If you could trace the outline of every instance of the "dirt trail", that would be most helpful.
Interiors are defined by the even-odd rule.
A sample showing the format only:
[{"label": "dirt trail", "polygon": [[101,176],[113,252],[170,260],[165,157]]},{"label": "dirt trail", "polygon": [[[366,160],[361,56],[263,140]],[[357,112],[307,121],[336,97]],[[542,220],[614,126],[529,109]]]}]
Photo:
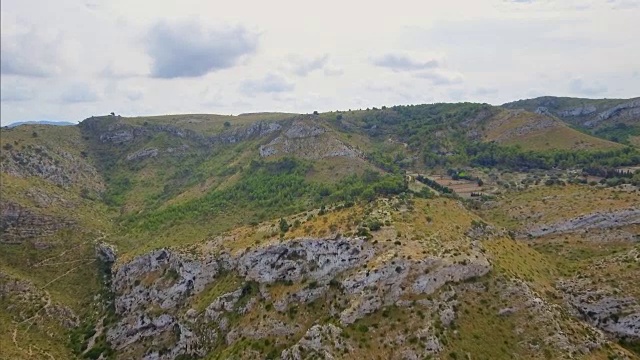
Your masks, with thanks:
[{"label": "dirt trail", "polygon": [[[31,345],[26,349],[20,346],[19,341],[19,327],[24,324],[29,323],[23,334],[28,333],[32,326],[41,315],[42,311],[48,309],[52,303],[52,299],[50,293],[45,289],[49,286],[81,267],[95,262],[97,258],[91,258],[56,262],[51,264],[50,261],[60,258],[72,251],[92,241],[96,243],[106,238],[106,234],[102,233],[99,237],[85,241],[54,256],[45,259],[33,265],[34,267],[51,266],[56,266],[68,264],[81,263],[81,264],[70,269],[64,273],[51,280],[39,289],[44,292],[45,305],[38,309],[34,315],[23,321],[14,323],[14,327],[12,335],[12,341],[17,350],[25,354],[30,358],[33,358],[45,356],[50,359],[56,359],[53,355],[48,352]],[[101,319],[96,330],[96,334],[90,339],[90,344],[89,349],[94,345],[97,338],[103,331]],[[34,347],[35,349],[38,354],[34,354]]]},{"label": "dirt trail", "polygon": [[[85,241],[73,247],[66,250],[65,250],[59,254],[45,259],[33,265],[33,267],[50,266],[50,265],[70,263],[71,262],[60,262],[51,264],[47,264],[50,260],[56,259],[65,255],[71,251],[76,249],[92,241],[97,243],[98,242],[104,239],[107,235],[103,233],[101,233],[99,237],[95,238],[94,239]],[[76,262],[78,261],[77,259]]]}]

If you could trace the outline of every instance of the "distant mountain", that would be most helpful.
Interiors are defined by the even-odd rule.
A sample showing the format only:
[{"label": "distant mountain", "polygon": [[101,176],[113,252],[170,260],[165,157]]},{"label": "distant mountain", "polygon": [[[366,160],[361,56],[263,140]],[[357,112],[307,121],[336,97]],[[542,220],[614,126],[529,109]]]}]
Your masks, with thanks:
[{"label": "distant mountain", "polygon": [[71,122],[65,121],[52,121],[43,120],[39,121],[25,121],[12,123],[6,126],[10,128],[15,127],[22,125],[44,125],[65,126],[69,126],[76,125],[76,124]]}]

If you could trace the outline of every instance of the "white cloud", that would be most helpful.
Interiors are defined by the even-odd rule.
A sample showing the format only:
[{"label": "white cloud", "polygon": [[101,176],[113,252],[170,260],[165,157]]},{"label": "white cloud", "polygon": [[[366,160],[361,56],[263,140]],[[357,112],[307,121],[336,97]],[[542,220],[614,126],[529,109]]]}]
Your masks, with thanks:
[{"label": "white cloud", "polygon": [[243,27],[227,27],[216,29],[210,28],[195,19],[189,21],[175,22],[159,21],[150,29],[147,39],[147,52],[153,61],[151,73],[153,77],[164,78],[193,77],[199,77],[211,72],[234,67],[242,57],[251,54],[256,51],[258,39],[257,35],[250,32]]},{"label": "white cloud", "polygon": [[[632,76],[640,64],[640,47],[633,46],[640,31],[640,8],[632,0],[536,0],[526,4],[502,0],[439,2],[400,0],[391,7],[368,3],[365,17],[363,3],[328,0],[323,3],[303,3],[293,0],[282,0],[276,8],[271,3],[240,0],[220,5],[212,1],[186,0],[179,2],[140,0],[132,2],[121,0],[59,0],[54,7],[46,0],[2,0],[2,96],[0,106],[2,126],[12,121],[46,119],[80,120],[94,114],[117,112],[124,115],[183,113],[239,113],[257,111],[307,112],[423,102],[478,101],[499,104],[535,94],[622,98],[638,96],[638,77]],[[277,8],[287,8],[286,16]]]},{"label": "white cloud", "polygon": [[2,24],[1,39],[2,49],[0,57],[0,66],[2,75],[12,75],[32,77],[47,77],[60,74],[66,66],[62,53],[64,37],[55,29],[38,28],[34,25],[22,23],[8,14],[2,12]]},{"label": "white cloud", "polygon": [[0,101],[5,102],[19,102],[33,100],[35,97],[35,93],[33,89],[15,81],[10,83],[2,83],[0,90]]},{"label": "white cloud", "polygon": [[292,91],[295,87],[295,84],[289,81],[281,75],[270,73],[261,78],[255,79],[250,79],[243,82],[240,87],[241,92],[249,96],[254,96],[261,93],[279,93]]},{"label": "white cloud", "polygon": [[418,73],[414,76],[421,78],[429,80],[433,85],[448,85],[459,84],[463,82],[463,75],[459,73],[439,70],[432,70],[434,71],[429,71]]},{"label": "white cloud", "polygon": [[329,76],[339,76],[344,74],[344,70],[342,68],[330,66],[328,66],[324,68],[324,75]]},{"label": "white cloud", "polygon": [[594,83],[588,84],[580,78],[577,78],[570,81],[569,86],[569,90],[572,94],[579,95],[594,96],[598,95],[605,94],[607,90],[607,87],[603,85],[598,83]]},{"label": "white cloud", "polygon": [[372,59],[372,64],[381,67],[388,68],[395,71],[411,71],[437,68],[439,65],[439,61],[435,59],[418,60],[410,58],[408,55],[389,53]]},{"label": "white cloud", "polygon": [[79,82],[68,85],[61,95],[60,100],[65,103],[75,103],[94,102],[98,100],[99,96],[95,89],[91,85],[84,83]]},{"label": "white cloud", "polygon": [[323,69],[327,65],[329,58],[329,54],[326,54],[315,57],[307,58],[293,57],[290,59],[291,63],[292,72],[297,75],[302,77],[306,76],[313,71]]}]

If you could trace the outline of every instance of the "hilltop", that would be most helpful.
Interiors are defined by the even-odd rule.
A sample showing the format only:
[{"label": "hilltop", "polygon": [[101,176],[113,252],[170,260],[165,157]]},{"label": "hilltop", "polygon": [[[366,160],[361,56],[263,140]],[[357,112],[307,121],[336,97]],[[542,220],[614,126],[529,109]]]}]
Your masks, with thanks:
[{"label": "hilltop", "polygon": [[[7,358],[121,358],[176,359],[279,358],[484,359],[537,358],[637,359],[640,352],[640,294],[635,280],[640,276],[639,150],[632,141],[609,141],[558,115],[579,100],[559,99],[554,108],[539,98],[498,106],[470,103],[399,106],[309,114],[257,113],[232,116],[197,114],[138,117],[93,116],[74,126],[25,125],[0,129],[0,347]],[[625,106],[605,121],[635,126],[639,119],[631,100],[592,100],[599,111]]]},{"label": "hilltop", "polygon": [[556,117],[571,125],[597,136],[619,142],[638,145],[640,141],[640,98],[624,99],[589,99],[545,96],[533,99],[521,100],[502,105],[506,109],[520,109]]}]

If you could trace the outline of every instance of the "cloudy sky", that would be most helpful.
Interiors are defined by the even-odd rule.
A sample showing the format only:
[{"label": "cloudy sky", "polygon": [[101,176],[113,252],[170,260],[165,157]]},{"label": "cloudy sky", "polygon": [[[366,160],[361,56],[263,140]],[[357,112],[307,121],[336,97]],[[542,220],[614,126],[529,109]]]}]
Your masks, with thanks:
[{"label": "cloudy sky", "polygon": [[544,95],[614,98],[640,96],[640,0],[467,0],[433,1],[418,0],[372,1],[338,0],[312,1],[289,0],[253,1],[185,0],[179,1],[139,0],[1,0],[1,125],[27,120],[59,120],[78,121],[95,114],[116,113],[126,115],[185,113],[209,113],[232,114],[260,111],[310,112],[400,104],[468,101],[498,103]]}]

